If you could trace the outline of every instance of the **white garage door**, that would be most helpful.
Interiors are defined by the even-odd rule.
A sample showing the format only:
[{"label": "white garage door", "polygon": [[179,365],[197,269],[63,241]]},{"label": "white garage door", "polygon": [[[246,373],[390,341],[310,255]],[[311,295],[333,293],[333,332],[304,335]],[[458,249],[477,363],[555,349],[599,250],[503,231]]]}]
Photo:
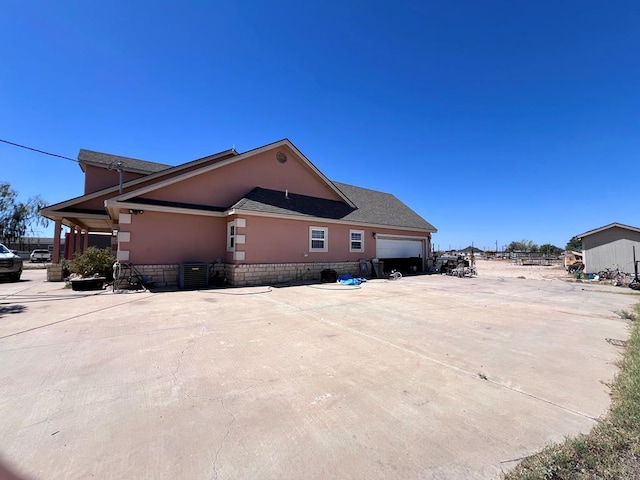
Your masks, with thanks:
[{"label": "white garage door", "polygon": [[420,257],[424,257],[423,246],[423,240],[395,239],[377,238],[376,243],[376,256],[379,258],[399,258]]}]

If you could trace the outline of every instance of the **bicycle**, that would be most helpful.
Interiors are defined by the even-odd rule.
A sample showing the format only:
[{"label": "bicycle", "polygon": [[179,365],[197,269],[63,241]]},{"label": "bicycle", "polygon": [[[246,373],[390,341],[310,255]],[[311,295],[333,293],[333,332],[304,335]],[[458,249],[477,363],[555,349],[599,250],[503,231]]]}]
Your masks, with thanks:
[{"label": "bicycle", "polygon": [[608,268],[597,273],[598,276],[600,280],[613,280],[617,278],[619,276],[624,276],[624,273],[620,271],[620,270],[617,264],[613,270]]},{"label": "bicycle", "polygon": [[390,280],[397,280],[402,278],[402,274],[394,269],[390,272],[389,277]]},{"label": "bicycle", "polygon": [[114,290],[122,290],[123,284],[127,290],[147,290],[152,287],[154,282],[148,281],[148,279],[138,271],[132,263],[124,263],[116,262],[113,267],[114,271]]}]

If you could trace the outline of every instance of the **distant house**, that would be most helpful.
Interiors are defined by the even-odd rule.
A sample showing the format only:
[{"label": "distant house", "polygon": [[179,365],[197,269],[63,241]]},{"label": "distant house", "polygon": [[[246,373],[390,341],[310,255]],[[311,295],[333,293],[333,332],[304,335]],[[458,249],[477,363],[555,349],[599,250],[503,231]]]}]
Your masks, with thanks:
[{"label": "distant house", "polygon": [[477,247],[469,246],[459,251],[460,253],[465,255],[469,255],[472,253],[475,255],[480,255],[480,256],[485,252]]},{"label": "distant house", "polygon": [[[112,247],[119,261],[134,264],[139,271],[159,285],[176,285],[182,266],[187,263],[207,264],[234,285],[318,279],[323,269],[332,269],[340,273],[359,273],[359,259],[418,259],[420,271],[425,268],[425,259],[430,256],[431,236],[437,229],[391,194],[331,181],[288,140],[285,139],[244,153],[231,149],[176,166],[162,164],[86,150],[80,150],[78,161],[85,174],[85,195],[42,209],[41,214],[55,221],[57,234],[64,225],[70,229],[65,253],[68,258],[88,245],[88,232],[113,232]],[[60,252],[59,242],[54,247],[54,262],[59,261]]]},{"label": "distant house", "polygon": [[633,250],[635,246],[636,259],[640,261],[640,228],[617,223],[612,223],[605,226],[588,231],[576,236],[582,239],[583,252],[583,259],[586,273],[596,273],[607,268],[613,268],[617,265],[620,270],[627,273],[634,272],[633,257]]}]

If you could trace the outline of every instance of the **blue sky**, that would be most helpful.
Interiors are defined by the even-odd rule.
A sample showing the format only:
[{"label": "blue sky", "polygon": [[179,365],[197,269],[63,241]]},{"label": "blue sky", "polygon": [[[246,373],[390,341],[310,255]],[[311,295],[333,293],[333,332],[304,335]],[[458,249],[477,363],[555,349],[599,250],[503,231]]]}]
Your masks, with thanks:
[{"label": "blue sky", "polygon": [[[0,138],[75,158],[80,147],[175,165],[235,146],[240,152],[287,137],[332,180],[393,193],[439,229],[433,240],[439,248],[490,247],[524,239],[564,246],[571,236],[614,221],[640,226],[640,2],[538,1],[379,2],[375,1],[271,2],[20,1],[6,0],[0,18]],[[1,181],[9,181],[23,198],[38,194],[52,204],[83,193],[83,176],[77,164],[0,144]]]}]

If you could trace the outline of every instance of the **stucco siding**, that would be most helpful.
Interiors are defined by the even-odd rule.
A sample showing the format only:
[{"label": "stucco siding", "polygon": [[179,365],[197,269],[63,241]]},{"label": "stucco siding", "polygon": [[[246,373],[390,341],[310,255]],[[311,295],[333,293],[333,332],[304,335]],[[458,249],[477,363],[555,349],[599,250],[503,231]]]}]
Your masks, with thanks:
[{"label": "stucco siding", "polygon": [[[365,227],[345,224],[326,223],[319,219],[306,221],[282,219],[254,216],[242,216],[246,220],[245,227],[238,229],[238,234],[244,235],[244,244],[236,246],[236,250],[245,252],[245,259],[242,263],[274,263],[297,262],[354,262],[362,258],[370,259],[376,256],[376,240],[373,234],[398,235],[405,237],[413,236],[423,238],[428,237],[428,233],[417,231],[406,231],[394,229]],[[311,251],[309,242],[310,227],[327,227],[327,252],[317,252]],[[351,230],[363,231],[364,251],[350,251],[350,234]],[[226,262],[233,263],[232,253],[228,253],[225,257]]]},{"label": "stucco siding", "polygon": [[[337,200],[342,200],[288,148],[280,147],[245,159],[240,162],[232,163],[167,186],[154,190],[142,195],[143,198],[222,207],[229,207],[257,186],[277,190],[303,194],[316,197]],[[276,153],[280,151],[285,152],[288,160],[284,163],[277,162]]]},{"label": "stucco siding", "polygon": [[135,264],[176,264],[184,262],[214,262],[218,259],[222,260],[226,252],[226,222],[224,218],[206,217],[146,211],[142,214],[132,215],[130,224],[120,224],[120,232],[130,232],[130,242],[120,242],[119,251],[128,251],[128,261]]},{"label": "stucco siding", "polygon": [[97,197],[74,204],[71,208],[76,209],[82,209],[97,210],[106,214],[104,205],[106,200],[112,197],[112,194],[105,194]]},{"label": "stucco siding", "polygon": [[617,227],[606,230],[583,237],[583,250],[586,273],[596,273],[607,268],[612,268],[616,265],[623,271],[627,273],[633,272],[633,247],[635,246],[637,260],[640,260],[640,233]]},{"label": "stucco siding", "polygon": [[[120,180],[119,172],[116,170],[109,170],[105,168],[96,167],[91,165],[85,165],[85,180],[84,195],[88,194],[110,187],[118,185]],[[124,182],[130,181],[141,177],[145,175],[129,172],[124,172],[123,177]]]}]

